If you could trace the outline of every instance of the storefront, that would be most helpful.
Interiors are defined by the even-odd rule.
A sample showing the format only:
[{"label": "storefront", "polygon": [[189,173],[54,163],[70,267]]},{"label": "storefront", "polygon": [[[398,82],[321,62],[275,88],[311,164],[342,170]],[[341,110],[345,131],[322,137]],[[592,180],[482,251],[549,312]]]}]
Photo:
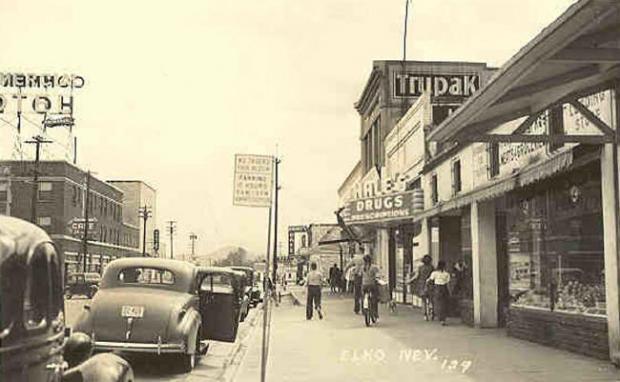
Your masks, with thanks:
[{"label": "storefront", "polygon": [[[477,328],[506,326],[508,335],[620,363],[619,247],[620,233],[620,194],[617,129],[619,122],[620,73],[617,61],[601,60],[602,51],[620,42],[620,32],[609,32],[620,23],[620,15],[611,3],[579,0],[505,64],[491,81],[465,105],[428,133],[428,140],[440,147],[427,166],[426,180],[429,187],[439,183],[440,192],[432,191],[419,218],[428,224],[439,219],[440,241],[446,236],[440,232],[451,227],[449,221],[459,214],[462,232],[460,243],[463,259],[471,258],[473,323]],[[473,162],[473,184],[441,192],[441,184],[455,185],[455,163]],[[587,53],[572,49],[576,45],[589,48]],[[473,157],[466,157],[467,150],[471,150]]]}]

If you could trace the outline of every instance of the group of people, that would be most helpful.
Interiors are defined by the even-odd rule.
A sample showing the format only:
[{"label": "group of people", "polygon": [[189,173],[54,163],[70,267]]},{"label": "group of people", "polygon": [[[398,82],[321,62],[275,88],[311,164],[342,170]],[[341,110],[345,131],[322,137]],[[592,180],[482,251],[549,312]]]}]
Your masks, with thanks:
[{"label": "group of people", "polygon": [[[458,296],[465,288],[464,284],[466,268],[464,261],[456,261],[451,272],[447,269],[446,262],[442,260],[438,261],[437,266],[433,267],[431,255],[424,255],[420,264],[410,277],[405,279],[405,283],[412,286],[413,293],[421,298],[426,320],[433,320],[436,316],[442,325],[446,325],[446,321],[451,308],[451,296]],[[354,301],[353,309],[355,314],[361,313],[362,300],[364,293],[369,293],[370,299],[370,307],[378,320],[378,287],[377,280],[382,276],[379,267],[373,263],[371,255],[364,255],[362,263],[358,262],[348,269],[347,276],[352,285]],[[309,321],[313,315],[313,310],[317,310],[320,320],[324,316],[321,306],[321,291],[324,279],[317,267],[317,263],[312,263],[306,280],[307,292],[306,317]],[[332,292],[347,290],[342,284],[343,272],[334,263],[329,272],[329,283]]]}]

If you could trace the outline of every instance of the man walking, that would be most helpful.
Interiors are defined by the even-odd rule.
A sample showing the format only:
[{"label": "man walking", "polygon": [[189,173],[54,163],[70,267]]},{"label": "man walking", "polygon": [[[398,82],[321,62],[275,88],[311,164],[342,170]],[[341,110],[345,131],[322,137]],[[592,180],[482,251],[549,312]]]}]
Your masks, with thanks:
[{"label": "man walking", "polygon": [[354,310],[355,314],[359,314],[361,309],[362,298],[363,298],[362,292],[363,270],[363,265],[360,263],[356,263],[352,270],[353,285],[354,299]]},{"label": "man walking", "polygon": [[337,266],[335,263],[329,270],[329,280],[331,294],[335,292],[336,284]]},{"label": "man walking", "polygon": [[320,319],[323,319],[323,316],[321,308],[321,292],[323,280],[323,276],[317,269],[317,264],[312,262],[311,266],[311,270],[308,274],[306,283],[307,287],[306,318],[308,320],[312,319],[313,313],[313,308],[316,309]]}]

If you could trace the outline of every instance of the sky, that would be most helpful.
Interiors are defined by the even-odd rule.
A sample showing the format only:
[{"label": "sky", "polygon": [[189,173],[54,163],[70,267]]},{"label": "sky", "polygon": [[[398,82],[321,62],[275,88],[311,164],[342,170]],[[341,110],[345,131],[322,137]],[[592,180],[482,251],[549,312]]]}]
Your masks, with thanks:
[{"label": "sky", "polygon": [[[101,179],[142,179],[157,189],[157,221],[162,229],[168,219],[178,221],[174,253],[189,252],[189,232],[197,233],[196,252],[204,254],[226,245],[242,246],[256,253],[265,253],[267,234],[267,209],[232,206],[233,166],[235,153],[278,155],[282,161],[280,169],[279,241],[286,252],[287,225],[335,222],[333,211],[338,207],[337,189],[360,158],[359,117],[354,106],[370,74],[373,60],[402,59],[404,0],[261,0],[257,1],[189,0],[167,1],[0,0],[0,72],[75,73],[86,78],[86,86],[75,93],[75,130],[78,137],[78,166],[95,171]],[[410,10],[407,55],[410,60],[485,62],[499,67],[575,1],[570,0],[412,0]]]}]

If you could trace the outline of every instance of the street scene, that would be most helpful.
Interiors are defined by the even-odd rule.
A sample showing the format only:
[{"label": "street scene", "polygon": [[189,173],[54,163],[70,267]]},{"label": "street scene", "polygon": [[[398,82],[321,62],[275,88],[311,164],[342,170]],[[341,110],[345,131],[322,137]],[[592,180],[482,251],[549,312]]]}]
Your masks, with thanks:
[{"label": "street scene", "polygon": [[0,63],[0,381],[32,382],[427,381],[620,381],[620,89],[620,2],[616,0],[399,0],[379,2],[367,0],[225,2],[190,0],[175,3],[113,0],[101,4],[72,0],[51,3],[23,0],[0,3],[0,32],[5,36]]}]

